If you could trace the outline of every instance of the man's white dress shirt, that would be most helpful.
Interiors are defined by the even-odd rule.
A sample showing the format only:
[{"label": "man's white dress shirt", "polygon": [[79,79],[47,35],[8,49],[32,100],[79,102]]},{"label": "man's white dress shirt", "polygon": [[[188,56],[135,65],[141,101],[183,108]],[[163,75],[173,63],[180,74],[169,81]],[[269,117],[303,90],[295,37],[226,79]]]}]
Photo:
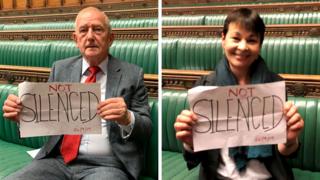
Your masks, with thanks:
[{"label": "man's white dress shirt", "polygon": [[[107,124],[106,120],[102,119],[101,120],[102,130],[102,134],[83,134],[82,136],[80,145],[79,150],[79,154],[105,155],[113,155],[112,150],[112,146],[111,148],[107,130]],[[108,56],[106,59],[99,64],[101,71],[99,71],[96,75],[96,83],[100,83],[101,93],[101,101],[105,100],[107,80],[107,70]],[[127,138],[130,136],[134,123],[135,120],[133,112],[129,111],[131,114],[131,122],[129,125],[125,126],[119,125],[121,129],[122,134],[122,138]],[[89,66],[89,65],[85,59],[83,57],[82,62],[82,70],[81,83],[84,83],[89,74],[88,70]]]}]

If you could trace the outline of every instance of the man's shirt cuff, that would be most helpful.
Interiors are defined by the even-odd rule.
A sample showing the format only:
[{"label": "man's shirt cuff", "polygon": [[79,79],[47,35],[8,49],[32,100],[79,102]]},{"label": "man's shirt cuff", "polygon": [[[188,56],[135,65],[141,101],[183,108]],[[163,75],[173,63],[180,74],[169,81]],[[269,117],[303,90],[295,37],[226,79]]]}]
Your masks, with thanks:
[{"label": "man's shirt cuff", "polygon": [[118,124],[121,130],[121,136],[124,140],[125,139],[129,138],[132,132],[134,126],[135,120],[134,113],[132,111],[128,110],[130,114],[130,123],[127,125],[122,125]]}]

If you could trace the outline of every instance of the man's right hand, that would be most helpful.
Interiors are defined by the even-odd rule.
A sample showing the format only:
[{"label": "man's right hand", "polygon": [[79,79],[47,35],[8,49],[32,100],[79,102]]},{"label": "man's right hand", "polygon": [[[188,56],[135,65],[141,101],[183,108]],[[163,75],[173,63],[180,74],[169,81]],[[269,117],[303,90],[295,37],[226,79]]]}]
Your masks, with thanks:
[{"label": "man's right hand", "polygon": [[3,107],[3,115],[4,117],[12,120],[17,122],[19,121],[18,117],[20,112],[21,112],[22,107],[21,102],[19,99],[16,95],[10,94],[5,101]]},{"label": "man's right hand", "polygon": [[177,117],[175,123],[174,122],[174,127],[176,131],[176,138],[184,143],[191,148],[193,148],[192,132],[192,128],[194,124],[195,125],[198,119],[196,115],[192,112],[189,110],[183,110]]}]

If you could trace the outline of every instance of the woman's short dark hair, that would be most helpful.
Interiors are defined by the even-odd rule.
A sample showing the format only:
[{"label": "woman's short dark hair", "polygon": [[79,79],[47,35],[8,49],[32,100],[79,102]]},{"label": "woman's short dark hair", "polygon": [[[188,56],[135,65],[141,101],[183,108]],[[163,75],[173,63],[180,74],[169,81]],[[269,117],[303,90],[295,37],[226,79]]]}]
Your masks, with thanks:
[{"label": "woman's short dark hair", "polygon": [[228,31],[229,25],[231,23],[238,23],[245,28],[245,29],[258,35],[260,39],[260,41],[261,45],[264,39],[265,27],[265,25],[258,13],[250,9],[246,8],[239,8],[241,9],[237,9],[229,13],[224,23],[223,32],[224,35],[226,35]]}]

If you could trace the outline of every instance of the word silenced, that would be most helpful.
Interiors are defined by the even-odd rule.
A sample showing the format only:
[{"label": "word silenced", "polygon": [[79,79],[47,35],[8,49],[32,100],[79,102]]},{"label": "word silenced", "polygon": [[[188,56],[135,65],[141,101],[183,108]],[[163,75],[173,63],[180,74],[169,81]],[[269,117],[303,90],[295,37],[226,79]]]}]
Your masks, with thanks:
[{"label": "word silenced", "polygon": [[248,131],[262,130],[266,132],[276,128],[284,117],[282,111],[284,102],[282,100],[279,96],[275,95],[262,96],[255,93],[255,87],[249,87],[247,88],[230,88],[226,93],[227,95],[225,99],[211,98],[199,98],[193,103],[192,110],[198,117],[202,119],[200,126],[195,126],[194,131],[198,133],[208,133],[231,132]]},{"label": "word silenced", "polygon": [[29,115],[21,117],[21,121],[30,123],[30,122],[34,123],[57,122],[66,121],[64,122],[78,121],[84,123],[90,122],[92,120],[97,116],[96,111],[97,105],[99,102],[99,97],[94,93],[90,91],[77,91],[73,90],[71,84],[54,84],[48,86],[48,93],[44,94],[43,93],[39,94],[30,92],[25,93],[20,96],[21,99],[25,99],[29,103],[23,103],[23,113]]}]

